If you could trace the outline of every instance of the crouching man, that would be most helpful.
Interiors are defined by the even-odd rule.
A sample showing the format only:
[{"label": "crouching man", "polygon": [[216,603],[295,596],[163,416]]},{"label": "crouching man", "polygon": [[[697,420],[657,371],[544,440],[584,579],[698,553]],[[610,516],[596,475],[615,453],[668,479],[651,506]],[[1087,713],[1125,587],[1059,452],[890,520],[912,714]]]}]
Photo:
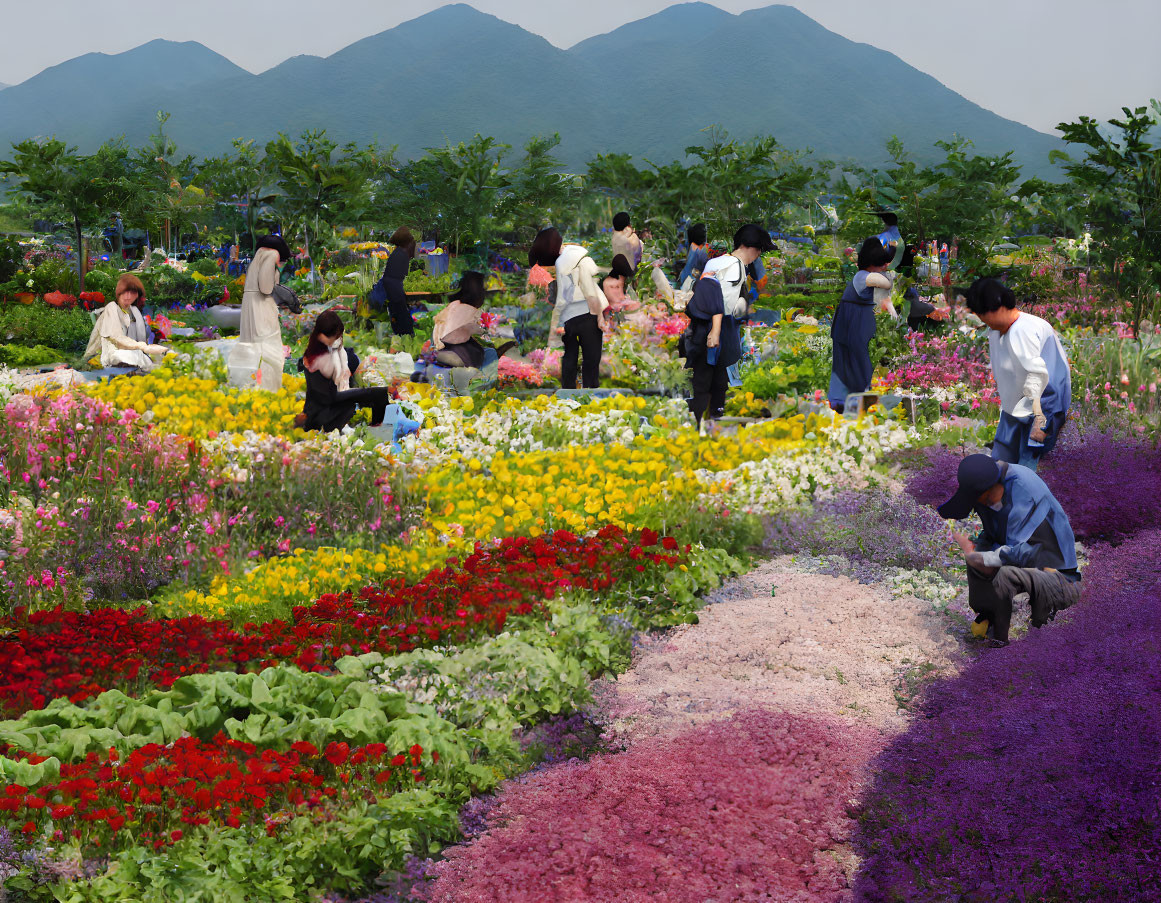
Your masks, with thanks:
[{"label": "crouching man", "polygon": [[979,454],[966,457],[958,466],[958,492],[937,510],[942,518],[960,520],[975,509],[984,527],[974,543],[963,533],[953,533],[953,537],[964,553],[968,567],[969,605],[978,614],[972,631],[975,636],[985,637],[990,623],[992,634],[991,645],[1007,645],[1014,596],[1024,593],[1029,595],[1032,625],[1039,627],[1079,599],[1080,589],[1074,535],[1064,510],[1040,477],[1029,468]]}]

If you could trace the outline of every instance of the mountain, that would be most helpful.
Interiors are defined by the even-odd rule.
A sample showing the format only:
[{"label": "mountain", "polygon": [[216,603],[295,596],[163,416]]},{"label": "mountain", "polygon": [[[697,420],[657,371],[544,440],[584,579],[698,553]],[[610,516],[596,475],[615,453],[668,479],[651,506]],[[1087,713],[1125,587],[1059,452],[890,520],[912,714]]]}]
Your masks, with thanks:
[{"label": "mountain", "polygon": [[155,40],[120,54],[90,53],[49,68],[22,83],[5,89],[0,96],[0,146],[30,137],[55,136],[90,150],[108,138],[122,134],[139,143],[156,128],[156,111],[167,108],[155,103],[172,86],[210,84],[237,74],[250,75],[241,68],[197,42]]},{"label": "mountain", "polygon": [[278,134],[325,128],[336,141],[397,145],[402,156],[413,156],[430,146],[486,134],[518,147],[531,135],[561,132],[563,161],[577,169],[597,152],[620,151],[662,162],[678,158],[714,123],[740,138],[772,133],[789,148],[812,148],[817,156],[873,164],[884,162],[886,139],[897,134],[921,163],[940,157],[932,142],[959,134],[972,139],[980,152],[1014,151],[1029,174],[1048,172],[1047,154],[1060,140],[986,111],[889,53],[837,36],[792,7],[773,6],[734,15],[704,3],[685,3],[562,50],[523,29],[461,3],[448,6],[359,41],[326,58],[300,55],[255,76],[198,44],[155,41],[119,55],[91,54],[66,62],[0,93],[0,146],[32,136],[53,134],[88,149],[119,133],[138,143],[153,132],[159,108],[173,114],[166,128],[184,153],[210,154],[224,151],[236,136],[264,141]]},{"label": "mountain", "polygon": [[0,83],[0,91],[1,91],[9,87],[10,87],[10,85],[6,83]]},{"label": "mountain", "polygon": [[701,2],[674,6],[648,18],[578,44],[570,51],[589,66],[610,70],[619,62],[630,81],[640,86],[631,109],[634,116],[644,114],[649,125],[634,145],[644,155],[672,156],[673,135],[691,136],[710,123],[722,123],[734,135],[774,134],[788,148],[812,148],[818,156],[867,163],[884,162],[886,140],[897,134],[916,158],[925,162],[942,156],[932,143],[958,134],[973,139],[977,152],[1002,153],[1012,149],[1029,170],[1046,170],[1048,151],[1061,146],[1059,140],[983,109],[888,52],[838,36],[793,7],[779,5],[756,9],[735,16]]}]

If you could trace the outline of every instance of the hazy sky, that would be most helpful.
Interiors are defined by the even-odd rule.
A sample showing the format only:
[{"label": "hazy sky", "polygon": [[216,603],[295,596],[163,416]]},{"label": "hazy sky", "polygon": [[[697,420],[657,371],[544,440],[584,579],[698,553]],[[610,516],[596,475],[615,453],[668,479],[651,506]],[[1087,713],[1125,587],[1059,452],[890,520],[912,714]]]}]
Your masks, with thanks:
[{"label": "hazy sky", "polygon": [[[1085,113],[1104,119],[1161,94],[1161,3],[1156,0],[934,0],[924,3],[869,2],[865,0],[787,0],[826,27],[849,38],[888,50],[975,102],[1002,115],[1048,132],[1059,122]],[[354,41],[446,4],[444,0],[248,0],[199,0],[195,3],[110,0],[95,4],[90,0],[0,0],[0,16],[5,24],[5,50],[0,56],[0,82],[17,83],[50,66],[87,52],[118,53],[155,38],[198,41],[257,73],[297,54],[329,55]],[[470,5],[538,33],[562,48],[673,5],[669,0],[474,0]],[[769,4],[744,0],[716,0],[715,5],[734,13]]]}]

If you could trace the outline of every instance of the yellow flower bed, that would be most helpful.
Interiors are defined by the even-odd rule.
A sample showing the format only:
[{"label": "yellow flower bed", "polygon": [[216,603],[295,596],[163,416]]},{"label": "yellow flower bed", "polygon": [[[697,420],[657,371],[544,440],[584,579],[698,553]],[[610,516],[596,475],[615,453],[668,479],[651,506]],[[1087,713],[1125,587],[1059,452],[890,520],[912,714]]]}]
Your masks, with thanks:
[{"label": "yellow flower bed", "polygon": [[724,471],[771,454],[788,454],[817,438],[813,431],[831,420],[799,416],[757,424],[731,437],[702,438],[690,430],[635,440],[632,444],[573,448],[520,455],[496,455],[487,468],[476,458],[435,470],[423,477],[427,496],[427,521],[437,534],[475,540],[514,535],[537,536],[546,531],[565,529],[581,533],[612,524],[628,529],[641,526],[665,531],[702,492],[715,490],[692,476],[696,470]]},{"label": "yellow flower bed", "polygon": [[324,594],[358,590],[366,586],[401,577],[411,582],[417,581],[433,569],[442,566],[451,552],[449,547],[429,544],[421,540],[405,545],[382,545],[378,550],[322,548],[314,550],[297,550],[288,556],[270,559],[242,575],[217,577],[208,592],[187,591],[169,600],[168,607],[172,613],[197,614],[212,617],[239,615],[248,618],[264,608],[269,616],[287,616],[294,605],[309,604]]},{"label": "yellow flower bed", "polygon": [[146,375],[87,384],[77,390],[122,409],[132,409],[143,415],[152,410],[152,422],[165,432],[198,439],[224,431],[238,432],[248,430],[289,438],[302,438],[305,433],[293,427],[294,417],[302,411],[302,402],[296,395],[306,387],[304,378],[284,374],[281,390],[275,393],[254,389],[241,390],[222,387],[215,380],[177,375],[168,367],[162,367]]},{"label": "yellow flower bed", "polygon": [[[495,456],[488,465],[474,458],[441,467],[418,477],[426,499],[425,523],[402,544],[380,546],[377,551],[337,549],[297,550],[289,556],[269,560],[243,574],[218,577],[207,592],[189,591],[169,600],[172,611],[218,617],[285,616],[294,605],[308,604],[325,593],[353,590],[398,577],[414,582],[479,541],[515,535],[537,536],[560,528],[583,534],[611,524],[627,529],[648,527],[662,531],[680,525],[706,501],[698,496],[724,494],[728,484],[710,482],[693,475],[698,471],[718,473],[773,455],[792,455],[824,442],[822,430],[836,422],[828,415],[766,420],[730,436],[707,438],[687,429],[636,440],[628,445],[591,446]],[[602,405],[637,407],[637,399],[608,399]],[[471,399],[461,399],[459,406],[472,405]]]}]

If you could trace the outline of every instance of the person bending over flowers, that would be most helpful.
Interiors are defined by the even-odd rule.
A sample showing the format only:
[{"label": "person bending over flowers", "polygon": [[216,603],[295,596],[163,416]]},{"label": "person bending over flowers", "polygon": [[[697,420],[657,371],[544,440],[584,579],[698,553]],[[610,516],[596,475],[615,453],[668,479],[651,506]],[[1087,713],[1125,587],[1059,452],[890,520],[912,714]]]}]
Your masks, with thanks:
[{"label": "person bending over flowers", "polygon": [[1028,593],[1032,624],[1037,628],[1077,601],[1081,591],[1074,535],[1066,513],[1041,478],[1030,469],[1014,463],[997,461],[987,455],[977,454],[966,457],[957,468],[958,492],[937,510],[944,519],[961,520],[973,510],[980,516],[983,528],[974,543],[964,533],[952,533],[964,554],[968,568],[969,606],[978,614],[971,632],[978,637],[986,637],[990,623],[993,645],[1007,645],[1014,596]]}]

